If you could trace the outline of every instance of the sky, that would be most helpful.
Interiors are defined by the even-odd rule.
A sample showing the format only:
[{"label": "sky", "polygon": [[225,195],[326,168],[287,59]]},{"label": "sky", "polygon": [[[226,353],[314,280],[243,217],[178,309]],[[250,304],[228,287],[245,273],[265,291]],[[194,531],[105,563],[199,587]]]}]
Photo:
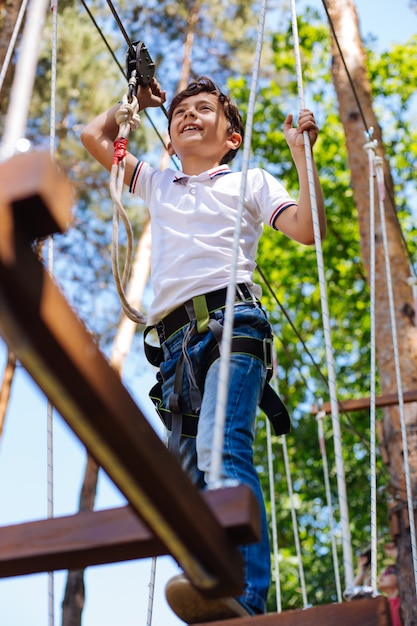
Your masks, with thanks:
[{"label": "sky", "polygon": [[[0,443],[0,526],[45,518],[47,514],[47,399],[34,385],[24,370],[20,367],[16,375],[3,437]],[[83,613],[83,626],[147,626],[149,584],[152,560],[145,559],[126,563],[93,567],[86,569],[86,601]],[[49,626],[61,624],[61,608],[66,572],[56,572],[53,577],[54,596],[54,609],[52,619],[48,615],[48,575],[41,574],[0,580],[0,626]],[[53,424],[54,516],[76,513],[85,462],[85,451],[60,416],[55,414]],[[356,0],[363,37],[371,33],[378,38],[378,47],[383,48],[392,43],[401,43],[417,32],[417,16],[408,7],[408,0]],[[170,556],[157,559],[152,626],[175,626],[182,623],[170,610],[165,601],[163,592],[166,581],[180,570]],[[123,505],[125,500],[102,471],[99,480],[96,509]],[[125,377],[130,391],[157,431],[162,435],[160,424],[146,395],[135,397],[134,373],[127,368]],[[154,373],[142,374],[140,387],[147,389],[153,385]],[[0,339],[0,373],[4,368],[5,350]],[[310,4],[321,8],[320,0],[310,0]]]}]

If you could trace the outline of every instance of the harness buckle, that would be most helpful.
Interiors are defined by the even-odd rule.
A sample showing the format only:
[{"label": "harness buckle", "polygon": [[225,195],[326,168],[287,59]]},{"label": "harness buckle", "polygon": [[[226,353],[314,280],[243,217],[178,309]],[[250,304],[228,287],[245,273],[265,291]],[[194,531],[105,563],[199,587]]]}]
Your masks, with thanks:
[{"label": "harness buckle", "polygon": [[272,349],[273,341],[272,337],[268,337],[263,339],[263,353],[264,363],[267,370],[272,371],[273,369],[273,351]]},{"label": "harness buckle", "polygon": [[169,397],[169,401],[168,402],[169,406],[169,410],[173,413],[177,414],[181,413],[180,398],[180,394],[176,393],[172,393]]}]

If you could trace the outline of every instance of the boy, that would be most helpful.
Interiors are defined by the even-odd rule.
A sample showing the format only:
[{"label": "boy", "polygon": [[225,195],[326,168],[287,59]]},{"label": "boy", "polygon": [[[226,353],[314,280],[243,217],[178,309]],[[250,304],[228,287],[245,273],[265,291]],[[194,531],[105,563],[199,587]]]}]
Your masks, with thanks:
[{"label": "boy", "polygon": [[[163,353],[159,375],[162,391],[160,413],[171,431],[170,446],[176,448],[184,468],[198,487],[205,488],[209,476],[219,361],[218,345],[223,323],[226,289],[229,282],[235,222],[238,208],[241,174],[232,172],[228,166],[242,143],[243,129],[241,117],[235,104],[208,78],[202,77],[175,96],[168,111],[169,153],[178,155],[183,172],[156,170],[127,153],[124,182],[146,202],[151,215],[152,243],[151,263],[154,298],[149,311],[148,324],[157,327]],[[304,245],[314,241],[303,132],[308,131],[312,146],[316,141],[318,130],[312,113],[304,109],[300,114],[297,128],[292,127],[292,115],[287,115],[283,129],[299,176],[300,191],[297,203],[272,176],[260,169],[250,169],[248,174],[236,275],[236,293],[233,336],[239,336],[232,345],[224,438],[223,479],[249,484],[260,504],[262,533],[261,542],[241,547],[245,568],[245,591],[238,599],[205,600],[182,574],[169,582],[166,590],[168,603],[185,622],[195,623],[238,616],[264,613],[270,578],[270,553],[267,522],[259,478],[253,464],[254,418],[265,387],[268,365],[257,347],[264,347],[271,337],[271,329],[259,301],[261,290],[253,281],[257,245],[264,222]],[[113,159],[113,143],[118,131],[114,116],[118,105],[91,122],[82,133],[83,144],[98,161],[110,170]],[[138,91],[139,108],[159,106],[165,101],[165,94],[154,79],[149,86],[141,86]],[[322,237],[325,233],[325,218],[322,193],[316,170],[313,163],[316,196]],[[288,432],[288,425],[284,424],[280,432]]]}]

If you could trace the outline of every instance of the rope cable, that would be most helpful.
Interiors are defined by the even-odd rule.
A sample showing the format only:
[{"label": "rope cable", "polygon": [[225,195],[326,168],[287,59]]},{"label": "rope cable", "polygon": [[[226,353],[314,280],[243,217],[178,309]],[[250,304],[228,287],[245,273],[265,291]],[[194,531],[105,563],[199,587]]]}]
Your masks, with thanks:
[{"label": "rope cable", "polygon": [[[282,598],[280,582],[279,553],[277,526],[275,484],[273,465],[272,436],[271,425],[268,418],[266,421],[267,448],[269,484],[271,511],[272,542],[274,559],[273,559],[275,579],[276,605],[278,613],[282,612]],[[276,392],[278,392],[277,361],[277,352],[274,340],[272,344],[273,364],[274,364],[273,371],[274,373],[271,381]]]},{"label": "rope cable", "polygon": [[384,181],[383,162],[381,157],[375,157],[375,167],[379,200],[379,205],[381,226],[385,256],[385,267],[389,304],[389,311],[390,317],[396,380],[397,388],[402,440],[404,465],[410,534],[411,545],[416,594],[417,596],[417,548],[413,496],[412,491],[406,426],[401,372],[398,341],[396,323],[394,301],[387,232],[384,205],[385,190]]},{"label": "rope cable", "polygon": [[324,434],[323,421],[326,415],[324,411],[320,410],[317,413],[316,417],[318,429],[318,437],[320,450],[322,459],[323,473],[329,522],[333,561],[333,565],[338,603],[342,602],[343,599],[341,589],[338,554],[337,552],[336,537],[334,518],[334,511],[332,501],[330,483],[328,463]]},{"label": "rope cable", "polygon": [[115,8],[111,0],[107,0],[107,3],[119,28],[119,29],[125,40],[128,46],[129,50],[134,57],[136,56],[136,52],[125,29],[124,29],[123,25]]},{"label": "rope cable", "polygon": [[293,530],[294,541],[296,550],[298,570],[301,589],[303,602],[303,608],[308,608],[308,603],[305,580],[300,540],[298,528],[298,523],[296,515],[296,511],[293,486],[289,460],[287,441],[285,436],[283,435],[281,439],[286,477],[289,492],[290,506]]},{"label": "rope cable", "polygon": [[153,617],[153,608],[155,592],[156,569],[157,567],[157,557],[153,556],[151,560],[151,564],[150,575],[148,586],[149,589],[148,598],[147,617],[146,626],[151,626]]},{"label": "rope cable", "polygon": [[271,528],[272,536],[273,558],[275,581],[276,608],[278,613],[282,612],[282,603],[280,581],[279,552],[277,528],[276,505],[276,499],[275,495],[272,444],[272,435],[270,422],[267,418],[266,423],[267,447],[269,489],[271,512]]},{"label": "rope cable", "polygon": [[374,179],[375,175],[374,160],[377,142],[375,140],[366,142],[364,148],[368,154],[369,176],[370,233],[369,235],[370,247],[370,322],[371,326],[370,331],[370,345],[371,349],[370,360],[370,368],[371,372],[370,383],[370,470],[371,492],[371,512],[370,516],[371,534],[371,586],[375,596],[377,592],[377,494],[376,471],[376,257],[375,234],[375,183]]},{"label": "rope cable", "polygon": [[8,110],[6,116],[3,138],[0,154],[0,160],[4,160],[12,156],[18,147],[18,142],[24,138],[26,130],[27,119],[36,71],[41,38],[41,33],[47,10],[47,0],[32,0],[28,7],[25,23],[23,30],[18,58],[16,65],[15,74],[11,90]]},{"label": "rope cable", "polygon": [[[51,51],[51,85],[50,108],[50,125],[49,129],[50,149],[51,158],[55,157],[56,118],[57,51],[58,31],[58,0],[51,0],[52,24]],[[48,398],[47,407],[47,488],[48,510],[48,518],[54,518],[54,438],[53,434],[54,418],[54,408],[52,403]],[[53,570],[48,573],[48,622],[49,626],[54,626],[55,622],[55,575]],[[52,275],[54,270],[54,240],[52,236],[47,237],[47,264],[49,273]]]},{"label": "rope cable", "polygon": [[[340,513],[342,529],[342,537],[343,555],[346,587],[351,587],[353,579],[353,573],[352,552],[347,500],[345,475],[341,441],[341,434],[336,385],[336,379],[330,329],[330,318],[328,308],[325,277],[318,211],[315,190],[311,148],[308,132],[303,133],[304,141],[311,203],[315,244],[322,310],[322,316],[328,371],[330,402],[332,410],[332,418],[338,492]],[[302,78],[300,51],[295,0],[292,0],[292,25],[294,41],[294,50],[296,61],[296,69],[300,109],[305,108],[304,101],[304,94]]]},{"label": "rope cable", "polygon": [[[113,59],[116,63],[120,71],[125,79],[127,78],[126,73],[104,35],[102,30],[95,19],[85,1],[86,0],[81,0],[82,3],[87,13],[107,48],[111,55]],[[167,146],[166,143],[146,109],[141,112],[144,113],[152,127],[164,149],[167,150]],[[176,168],[179,169],[179,167],[175,159],[176,158],[171,157],[171,159]],[[166,110],[162,111],[166,114]]]},{"label": "rope cable", "polygon": [[3,64],[0,73],[0,93],[3,86],[4,80],[6,76],[19,32],[21,27],[22,21],[28,4],[28,0],[23,0],[21,5],[19,11],[15,24],[12,35],[10,39]]},{"label": "rope cable", "polygon": [[[133,232],[129,219],[121,201],[124,182],[125,163],[127,140],[131,129],[137,128],[141,122],[138,113],[139,106],[137,99],[134,95],[132,101],[128,103],[128,96],[124,95],[122,104],[115,115],[119,130],[118,136],[115,141],[115,154],[110,173],[109,189],[114,204],[113,217],[112,252],[112,269],[116,287],[124,312],[129,319],[138,324],[146,325],[146,317],[139,311],[130,305],[126,298],[125,291],[132,264],[133,252]],[[122,278],[120,275],[118,255],[119,225],[119,217],[122,220],[127,237],[126,259],[124,264]]]},{"label": "rope cable", "polygon": [[[298,525],[295,502],[293,484],[290,467],[286,436],[282,434],[281,441],[283,455],[284,465],[288,489],[293,530],[294,542],[297,558],[297,564],[304,608],[309,607],[307,595],[301,547],[298,529]],[[273,343],[273,348],[274,374],[272,380],[273,389],[279,394],[279,388],[277,372],[278,368],[277,355],[275,343]],[[276,520],[275,510],[275,492],[273,488],[273,480],[270,479],[271,503],[274,502],[274,507],[271,506],[272,514],[272,520]],[[278,612],[282,612],[281,599],[281,595],[279,583],[279,577],[276,580],[276,591]],[[269,438],[268,457],[272,457],[271,438],[270,434],[271,430],[269,420],[267,420],[267,442]],[[276,578],[279,572],[278,565],[278,549],[277,542],[274,538],[274,547]],[[276,521],[273,524],[273,530],[276,536]]]},{"label": "rope cable", "polygon": [[234,304],[236,289],[236,281],[237,263],[240,241],[241,226],[250,156],[254,113],[257,87],[260,67],[260,62],[265,24],[266,0],[262,0],[259,17],[255,55],[251,84],[245,132],[246,137],[242,164],[242,173],[240,191],[233,244],[229,283],[226,294],[226,299],[224,324],[220,349],[220,357],[216,408],[214,422],[213,444],[211,458],[211,464],[208,481],[209,488],[220,486],[221,480],[226,404],[228,395],[229,373],[229,367],[234,314]]}]

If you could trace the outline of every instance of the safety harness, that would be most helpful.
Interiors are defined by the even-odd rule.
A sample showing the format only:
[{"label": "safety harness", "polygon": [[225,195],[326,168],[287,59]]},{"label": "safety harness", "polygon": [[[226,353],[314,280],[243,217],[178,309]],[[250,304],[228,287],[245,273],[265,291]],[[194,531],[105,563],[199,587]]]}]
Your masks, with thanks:
[{"label": "safety harness", "polygon": [[[151,364],[158,368],[164,359],[161,345],[173,334],[191,322],[195,322],[198,333],[202,333],[211,330],[216,342],[208,357],[203,378],[214,361],[220,357],[220,348],[223,328],[214,316],[214,312],[225,307],[226,295],[226,288],[195,297],[173,311],[155,325],[146,327],[144,333],[144,348],[146,357]],[[150,391],[149,395],[164,425],[171,433],[169,446],[174,452],[179,450],[179,441],[181,436],[196,437],[202,392],[201,386],[190,383],[191,413],[183,413],[181,406],[181,395],[185,365],[184,356],[182,353],[178,359],[175,373],[174,390],[168,401],[168,407],[164,406],[162,398],[162,378],[160,372],[157,373],[157,382]],[[276,434],[280,435],[290,432],[290,419],[286,408],[281,399],[269,383],[273,372],[272,351],[272,336],[262,340],[245,336],[232,336],[231,354],[247,354],[255,357],[263,363],[267,370],[267,379],[259,405],[270,421]],[[236,285],[235,303],[254,302],[253,297],[245,283]],[[152,330],[156,330],[161,346],[154,346],[147,342],[146,337]]]}]

